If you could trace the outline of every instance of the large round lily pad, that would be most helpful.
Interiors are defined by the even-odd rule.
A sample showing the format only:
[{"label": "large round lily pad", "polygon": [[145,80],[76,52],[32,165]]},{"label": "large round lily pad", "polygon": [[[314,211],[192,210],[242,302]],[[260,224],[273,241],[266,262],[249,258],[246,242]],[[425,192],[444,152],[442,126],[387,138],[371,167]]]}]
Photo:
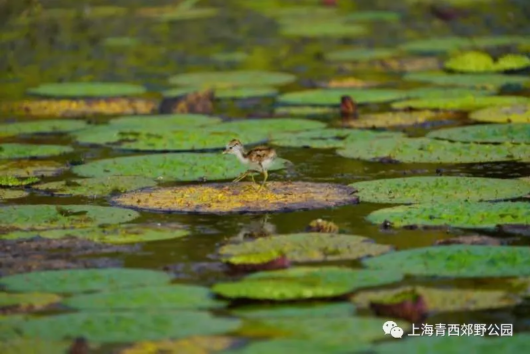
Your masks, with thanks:
[{"label": "large round lily pad", "polygon": [[216,283],[211,290],[217,294],[229,298],[238,298],[260,300],[267,300],[284,301],[333,297],[340,296],[352,292],[357,289],[376,286],[400,281],[403,276],[398,272],[377,272],[362,270],[355,270],[343,267],[299,267],[289,269],[254,273],[237,282]]},{"label": "large round lily pad", "polygon": [[526,86],[530,84],[530,78],[526,76],[507,75],[497,74],[450,74],[440,71],[433,71],[431,72],[426,72],[410,73],[403,76],[403,79],[409,81],[425,82],[438,85],[451,86],[477,87],[482,88],[497,89],[507,85]]},{"label": "large round lily pad", "polygon": [[0,308],[10,307],[14,307],[18,309],[25,310],[32,310],[41,308],[60,301],[61,297],[55,294],[41,293],[12,293],[0,292]]},{"label": "large round lily pad", "polygon": [[191,285],[174,284],[175,285],[141,287],[132,289],[122,289],[86,295],[80,295],[68,298],[61,303],[67,306],[83,310],[133,310],[146,311],[184,309],[202,309],[222,307],[226,304],[222,301],[213,299],[213,295],[208,288]]},{"label": "large round lily pad", "polygon": [[489,97],[478,96],[480,97],[468,95],[469,96],[453,97],[409,100],[392,103],[392,108],[397,109],[409,108],[416,109],[432,109],[453,110],[470,111],[493,106],[503,106],[522,103],[530,103],[530,98],[517,96],[487,96]]},{"label": "large round lily pad", "polygon": [[24,134],[47,133],[60,133],[73,131],[85,128],[87,124],[81,120],[50,120],[12,123],[10,124],[4,124],[0,125],[0,137],[14,136]]},{"label": "large round lily pad", "polygon": [[404,273],[412,275],[443,277],[505,277],[530,275],[530,253],[527,246],[511,246],[507,247],[462,245],[449,245],[444,247],[434,246],[389,253],[384,255],[364,260],[363,264],[373,270],[391,270],[398,269]]},{"label": "large round lily pad", "polygon": [[480,202],[448,202],[446,203],[435,203],[421,204],[406,206],[399,206],[375,211],[368,215],[367,219],[371,222],[379,224],[385,222],[389,223],[394,227],[402,227],[410,225],[441,226],[449,226],[461,228],[476,228],[493,229],[496,225],[503,224],[530,224],[530,209],[527,202],[500,202],[496,203]]},{"label": "large round lily pad", "polygon": [[421,39],[408,42],[400,46],[401,49],[416,53],[431,54],[443,53],[453,51],[472,48],[483,48],[510,45],[529,44],[530,40],[526,37],[522,36],[485,36],[472,38],[460,37],[447,37],[435,38]]},{"label": "large round lily pad", "polygon": [[356,203],[356,198],[351,196],[353,189],[342,185],[301,182],[268,182],[267,187],[258,193],[256,184],[240,182],[236,184],[206,184],[163,188],[127,193],[112,199],[115,204],[144,210],[172,212],[209,214],[232,213],[282,212],[298,210],[307,210],[332,207]]},{"label": "large round lily pad", "polygon": [[146,89],[142,86],[122,83],[110,83],[88,82],[66,82],[64,83],[54,83],[42,84],[37,87],[29,89],[28,93],[36,95],[51,97],[73,97],[77,98],[92,97],[114,97],[138,95],[145,93]]},{"label": "large round lily pad", "polygon": [[0,144],[0,159],[36,158],[41,157],[55,156],[63,154],[72,152],[73,148],[68,146],[52,145],[34,145],[30,144],[10,143]]},{"label": "large round lily pad", "polygon": [[170,224],[164,223],[163,225],[153,224],[136,224],[114,225],[107,225],[98,227],[79,229],[52,230],[36,231],[17,231],[0,235],[0,239],[15,239],[39,237],[50,239],[58,239],[68,237],[73,237],[111,244],[120,244],[166,240],[188,236],[190,233],[178,224]]},{"label": "large round lily pad", "polygon": [[120,354],[155,354],[159,353],[176,354],[203,354],[216,353],[228,348],[236,342],[234,338],[226,336],[194,336],[176,340],[152,341],[144,341],[136,343],[130,347],[120,352]]},{"label": "large round lily pad", "polygon": [[1,189],[0,190],[0,201],[10,199],[15,199],[22,198],[28,195],[28,192],[21,190]]},{"label": "large round lily pad", "polygon": [[281,95],[278,99],[278,102],[282,104],[299,105],[328,105],[339,106],[342,96],[347,95],[352,97],[356,103],[361,104],[388,102],[409,97],[407,91],[403,91],[390,89],[314,89],[297,92],[292,92]]},{"label": "large round lily pad", "polygon": [[88,205],[14,205],[0,208],[0,228],[19,230],[36,230],[89,227],[103,224],[118,223],[123,223],[134,219],[140,215],[136,212],[128,209]]},{"label": "large round lily pad", "polygon": [[444,65],[446,69],[458,72],[498,72],[523,69],[530,66],[530,60],[527,56],[510,54],[501,57],[495,60],[487,53],[476,51],[467,52],[461,53],[447,60]]},{"label": "large round lily pad", "polygon": [[110,120],[109,122],[110,126],[128,127],[128,128],[135,127],[152,130],[153,129],[158,129],[162,130],[162,127],[173,130],[181,128],[203,126],[221,123],[220,118],[197,114],[169,114],[167,115],[146,115],[124,116]]},{"label": "large round lily pad", "polygon": [[151,187],[156,186],[156,182],[152,179],[140,176],[110,176],[108,177],[101,177],[82,179],[76,179],[53,182],[43,183],[32,186],[33,189],[49,193],[55,196],[84,196],[94,198],[100,197],[111,194],[122,193],[146,187]]},{"label": "large round lily pad", "polygon": [[352,235],[317,233],[299,233],[301,234],[282,235],[256,239],[255,241],[227,245],[220,248],[219,252],[227,262],[242,256],[251,256],[255,254],[274,252],[280,255],[285,255],[289,261],[296,262],[329,261],[334,260],[355,259],[382,254],[393,250],[390,246],[373,243],[371,239],[365,237]]},{"label": "large round lily pad", "polygon": [[472,112],[469,116],[470,119],[483,122],[500,123],[530,123],[530,103],[525,104],[516,104],[514,105],[490,107],[479,110]]},{"label": "large round lily pad", "polygon": [[[210,153],[175,153],[173,154],[155,154],[121,157],[96,161],[74,167],[73,172],[81,176],[90,177],[125,176],[142,176],[159,180],[169,181],[173,180],[178,181],[199,181],[220,180],[234,178],[247,169],[233,156]],[[272,171],[284,168],[286,161],[281,159],[277,158],[269,170]]]},{"label": "large round lily pad", "polygon": [[33,160],[9,160],[7,161],[0,161],[0,175],[16,177],[20,178],[27,177],[45,177],[58,175],[68,168],[64,165],[55,161]]},{"label": "large round lily pad", "polygon": [[397,178],[358,182],[350,185],[358,191],[356,195],[360,198],[360,202],[391,203],[405,204],[412,203],[429,203],[454,201],[458,200],[469,201],[482,201],[507,199],[520,197],[530,193],[530,184],[517,180],[471,177],[457,177],[445,176],[439,177],[417,177]]},{"label": "large round lily pad", "polygon": [[432,121],[440,121],[452,119],[456,117],[455,113],[447,111],[440,111],[427,110],[423,111],[417,111],[409,112],[403,111],[389,112],[365,114],[360,115],[359,119],[355,120],[351,120],[346,123],[349,127],[356,128],[379,128],[417,125]]},{"label": "large round lily pad", "polygon": [[19,326],[24,336],[55,340],[67,338],[85,337],[89,342],[102,343],[123,343],[150,340],[161,340],[169,338],[180,338],[197,335],[210,335],[231,332],[239,327],[240,321],[236,319],[219,318],[205,312],[191,311],[181,311],[173,313],[141,312],[84,312],[60,315],[28,320]]},{"label": "large round lily pad", "polygon": [[350,49],[330,52],[325,54],[325,59],[333,61],[368,61],[376,59],[386,58],[391,57],[396,55],[395,51],[391,49],[381,48],[376,48],[372,49]]},{"label": "large round lily pad", "polygon": [[252,71],[236,71],[189,73],[173,76],[169,78],[170,84],[205,88],[204,87],[218,88],[237,87],[245,86],[249,87],[254,86],[272,86],[288,84],[295,81],[296,77],[292,74],[279,72],[257,71]]},{"label": "large round lily pad", "polygon": [[265,307],[260,304],[256,306],[247,306],[231,312],[236,315],[245,318],[253,319],[266,318],[315,318],[338,317],[348,317],[355,313],[356,308],[353,304],[348,302],[330,303],[313,303],[293,304],[282,304]]},{"label": "large round lily pad", "polygon": [[0,278],[0,283],[10,291],[29,292],[68,293],[79,293],[102,290],[110,290],[124,288],[153,286],[167,284],[171,280],[171,276],[164,272],[140,269],[107,268],[109,269],[82,269],[64,270],[44,271],[18,274]]},{"label": "large round lily pad", "polygon": [[446,139],[444,140],[467,142],[498,143],[506,142],[515,143],[530,143],[530,124],[486,124],[484,125],[475,125],[462,127],[450,128],[432,131],[426,135],[429,138]]},{"label": "large round lily pad", "polygon": [[385,303],[394,303],[410,292],[422,296],[428,312],[434,312],[474,311],[479,310],[501,308],[515,305],[521,302],[521,298],[503,291],[495,290],[481,290],[452,288],[450,289],[418,286],[414,287],[409,286],[396,289],[364,291],[352,296],[351,300],[357,306],[361,308],[369,308],[370,302]]},{"label": "large round lily pad", "polygon": [[382,139],[353,142],[348,142],[345,148],[337,151],[338,154],[344,157],[366,160],[370,161],[390,158],[390,159],[406,163],[467,163],[501,161],[519,160],[530,155],[530,146],[512,144],[490,145],[470,143],[451,142],[440,140],[424,138],[398,138],[396,139]]}]

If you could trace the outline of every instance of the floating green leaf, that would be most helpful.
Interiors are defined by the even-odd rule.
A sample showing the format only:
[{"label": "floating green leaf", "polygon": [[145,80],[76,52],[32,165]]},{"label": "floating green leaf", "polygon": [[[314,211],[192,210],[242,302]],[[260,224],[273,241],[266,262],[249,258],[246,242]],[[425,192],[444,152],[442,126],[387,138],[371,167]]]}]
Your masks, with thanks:
[{"label": "floating green leaf", "polygon": [[85,128],[87,124],[83,121],[79,120],[71,120],[64,119],[60,120],[48,120],[12,123],[0,125],[0,137],[14,136],[24,134],[49,133],[69,132]]},{"label": "floating green leaf", "polygon": [[378,210],[368,215],[367,219],[373,223],[380,224],[384,222],[388,222],[395,227],[403,227],[409,225],[442,226],[449,226],[461,228],[472,228],[493,229],[496,225],[505,224],[530,224],[530,209],[527,202],[500,202],[496,203],[480,202],[448,202],[446,203],[438,203],[420,204],[408,206],[400,206]]},{"label": "floating green leaf", "polygon": [[213,17],[218,14],[218,9],[214,8],[197,8],[177,9],[161,14],[156,18],[161,21],[179,21],[190,20],[203,19]]},{"label": "floating green leaf", "polygon": [[69,341],[52,341],[33,338],[16,338],[4,341],[0,341],[0,352],[3,354],[19,354],[23,353],[28,354],[43,354],[62,353],[66,353],[72,343]]},{"label": "floating green leaf", "polygon": [[426,135],[429,138],[443,139],[452,141],[471,142],[494,143],[501,143],[505,142],[516,143],[530,143],[530,124],[487,124],[483,125],[475,125],[462,127],[450,128],[432,131]]},{"label": "floating green leaf", "polygon": [[332,61],[368,61],[385,58],[391,57],[396,55],[395,51],[391,49],[381,48],[375,48],[373,49],[350,49],[328,52],[325,56],[326,59]]},{"label": "floating green leaf", "polygon": [[335,107],[331,107],[321,106],[322,107],[314,106],[280,106],[275,108],[274,113],[279,116],[294,116],[321,117],[325,117],[334,116],[339,114],[339,110]]},{"label": "floating green leaf", "polygon": [[22,309],[36,309],[44,307],[53,303],[59,302],[62,299],[58,295],[45,293],[24,293],[20,294],[16,293],[12,293],[0,292],[0,308],[7,307],[16,307]]},{"label": "floating green leaf", "polygon": [[455,110],[470,111],[493,106],[502,106],[521,103],[530,103],[530,98],[517,96],[494,96],[482,97],[468,95],[468,96],[442,98],[422,99],[402,101],[393,103],[391,108],[398,109],[408,108],[419,109],[432,109]]},{"label": "floating green leaf", "polygon": [[424,72],[410,73],[403,76],[403,80],[410,81],[424,82],[446,86],[457,86],[472,87],[492,89],[497,89],[508,85],[523,86],[527,87],[530,83],[530,78],[526,76],[505,75],[499,74],[450,74],[440,71],[433,71],[429,72]]},{"label": "floating green leaf", "polygon": [[121,289],[122,288],[142,287],[160,285],[169,283],[171,276],[164,272],[141,269],[131,269],[109,268],[107,269],[78,269],[64,270],[44,271],[18,274],[0,278],[0,283],[10,291],[29,292],[68,293],[80,293],[92,291]]},{"label": "floating green leaf", "polygon": [[432,38],[415,40],[404,44],[399,47],[402,49],[413,53],[436,54],[465,49],[476,48],[485,48],[498,46],[515,45],[526,45],[530,43],[529,37],[519,36],[486,36],[482,37],[469,38],[461,37],[450,37]]},{"label": "floating green leaf", "polygon": [[410,112],[402,111],[378,113],[362,114],[358,120],[351,120],[346,123],[348,127],[357,128],[381,128],[399,126],[405,126],[416,125],[431,121],[439,121],[448,120],[456,118],[455,113],[447,111],[433,111],[426,110],[424,111],[416,111]]},{"label": "floating green leaf", "polygon": [[367,21],[365,22],[376,21],[381,21],[396,22],[400,20],[401,16],[399,13],[390,11],[358,11],[360,12],[355,12],[345,15],[345,19],[349,21],[358,22]]},{"label": "floating green leaf", "polygon": [[123,223],[134,219],[140,215],[137,212],[126,209],[110,207],[82,205],[11,205],[0,208],[0,228],[24,230],[38,230],[68,228],[80,228],[113,223]]},{"label": "floating green leaf", "polygon": [[[429,203],[454,201],[458,200],[469,201],[482,201],[507,199],[520,197],[530,193],[530,185],[522,181],[505,179],[470,177],[453,177],[449,176],[435,177],[425,176],[427,177],[413,177],[385,179],[353,183],[349,185],[358,190],[357,194],[362,202],[389,203],[405,204],[412,203]],[[426,191],[433,191],[427,194]]]},{"label": "floating green leaf", "polygon": [[113,119],[109,121],[110,126],[127,127],[129,128],[136,127],[146,130],[151,130],[155,131],[165,128],[174,130],[182,128],[202,126],[217,124],[221,122],[220,118],[198,114],[171,114],[167,115],[144,115],[124,116]]},{"label": "floating green leaf", "polygon": [[52,145],[34,145],[30,144],[10,143],[6,143],[4,144],[0,144],[0,159],[36,158],[41,157],[55,156],[63,154],[72,152],[73,148],[68,146]]},{"label": "floating green leaf", "polygon": [[281,353],[293,353],[316,354],[320,354],[324,353],[329,354],[334,354],[355,353],[366,349],[366,348],[358,345],[353,349],[348,345],[343,346],[339,345],[335,346],[323,344],[306,339],[275,339],[266,341],[252,342],[244,347],[223,352],[223,354],[258,354]]},{"label": "floating green leaf", "polygon": [[37,87],[28,90],[28,93],[41,96],[52,97],[73,97],[77,98],[94,97],[114,97],[140,95],[146,92],[145,88],[141,86],[131,84],[119,83],[87,82],[64,82],[62,83],[52,83],[42,84]]},{"label": "floating green leaf", "polygon": [[490,107],[486,108],[476,111],[472,112],[469,116],[470,119],[483,122],[500,123],[530,123],[530,104],[528,103],[526,104],[514,104],[516,105]]},{"label": "floating green leaf", "polygon": [[291,304],[285,305],[284,304],[269,306],[265,309],[263,305],[257,306],[248,306],[232,311],[235,315],[246,318],[254,319],[267,318],[293,318],[300,319],[305,318],[348,317],[355,313],[355,306],[351,303],[344,302],[340,303],[320,303],[299,304],[295,305]]},{"label": "floating green leaf", "polygon": [[153,187],[157,185],[154,180],[146,177],[138,176],[110,176],[105,177],[82,179],[75,179],[53,182],[43,183],[32,186],[33,189],[51,194],[55,196],[83,196],[95,198],[117,193],[123,193],[134,190],[147,187]]},{"label": "floating green leaf", "polygon": [[204,87],[216,88],[239,87],[264,86],[275,86],[287,84],[295,81],[296,77],[291,74],[279,72],[257,71],[228,71],[220,72],[213,72],[190,73],[173,76],[169,78],[169,83],[176,85],[188,86],[206,88]]},{"label": "floating green leaf", "polygon": [[396,272],[376,272],[338,267],[299,267],[282,270],[254,273],[238,282],[217,283],[212,287],[213,292],[224,297],[263,300],[287,301],[294,300],[334,297],[346,294],[360,288],[371,287],[398,281],[402,279],[402,275]]},{"label": "floating green leaf", "polygon": [[247,53],[243,52],[221,52],[223,53],[219,53],[211,55],[211,59],[212,59],[219,62],[241,62],[247,59],[249,56]]},{"label": "floating green leaf", "polygon": [[328,261],[333,260],[355,259],[382,254],[388,252],[392,249],[390,246],[377,244],[370,239],[362,236],[335,234],[317,233],[301,233],[299,234],[282,235],[264,238],[260,238],[253,241],[236,244],[230,244],[220,248],[219,252],[228,263],[233,256],[250,255],[260,253],[274,252],[285,255],[289,261],[296,262]]},{"label": "floating green leaf", "polygon": [[61,303],[67,306],[83,310],[133,310],[148,311],[184,309],[202,309],[222,307],[226,304],[221,301],[213,299],[210,289],[198,286],[175,284],[174,285],[154,286],[145,287],[130,289],[122,289],[86,295],[80,295],[68,298]]},{"label": "floating green leaf", "polygon": [[394,90],[390,89],[314,89],[312,90],[308,90],[283,94],[278,98],[278,102],[282,104],[297,105],[330,105],[337,106],[340,104],[341,96],[347,95],[352,97],[354,101],[360,104],[387,102],[393,101],[410,97],[407,91]]},{"label": "floating green leaf", "polygon": [[120,352],[120,354],[153,354],[157,353],[176,354],[207,354],[217,352],[231,347],[231,346],[238,341],[234,338],[226,336],[195,336],[191,337],[187,337],[179,340],[147,341],[138,342],[126,349]]},{"label": "floating green leaf", "polygon": [[451,142],[433,139],[423,138],[397,138],[395,139],[380,139],[368,140],[356,142],[352,141],[347,144],[345,148],[337,151],[340,156],[370,161],[390,158],[390,159],[406,163],[465,163],[520,160],[530,155],[530,147],[525,145],[516,145],[508,144],[492,145],[469,143]]},{"label": "floating green leaf", "polygon": [[239,99],[259,97],[270,97],[278,95],[278,90],[273,87],[261,87],[242,87],[230,88],[215,90],[215,99]]},{"label": "floating green leaf", "polygon": [[487,53],[476,51],[471,51],[462,53],[461,53],[447,60],[444,65],[446,69],[458,72],[498,72],[523,69],[530,66],[530,60],[527,56],[510,54],[503,56],[496,60],[495,60]]},{"label": "floating green leaf", "polygon": [[315,21],[312,19],[297,19],[290,21],[283,21],[280,30],[280,34],[287,37],[306,37],[310,38],[327,37],[335,38],[360,36],[366,34],[368,30],[365,26],[345,23],[337,20],[327,20]]},{"label": "floating green leaf", "polygon": [[20,190],[2,189],[0,189],[0,200],[15,199],[22,198],[28,195],[28,192]]},{"label": "floating green leaf", "polygon": [[103,40],[103,45],[110,47],[114,47],[122,49],[122,48],[133,47],[137,46],[141,44],[141,42],[138,38],[125,36],[123,37],[108,37]]},{"label": "floating green leaf", "polygon": [[495,94],[497,90],[490,88],[476,88],[454,87],[421,87],[417,88],[408,90],[409,96],[418,99],[446,98],[459,98],[463,96],[486,96]]},{"label": "floating green leaf", "polygon": [[[54,176],[59,174],[65,170],[66,166],[60,163],[53,161],[31,160],[6,160],[4,161],[0,161],[0,175],[7,176],[8,179],[17,177],[18,178],[33,177],[33,176],[40,177]],[[29,182],[33,179],[28,178]]]}]

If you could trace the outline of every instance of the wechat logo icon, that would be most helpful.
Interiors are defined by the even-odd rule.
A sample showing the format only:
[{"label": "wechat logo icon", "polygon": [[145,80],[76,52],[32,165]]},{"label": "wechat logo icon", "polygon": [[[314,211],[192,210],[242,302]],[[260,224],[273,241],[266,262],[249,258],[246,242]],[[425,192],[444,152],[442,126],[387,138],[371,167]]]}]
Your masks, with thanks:
[{"label": "wechat logo icon", "polygon": [[398,327],[396,323],[392,321],[388,321],[384,323],[382,327],[385,334],[386,335],[390,334],[393,338],[402,338],[404,332],[402,328]]}]

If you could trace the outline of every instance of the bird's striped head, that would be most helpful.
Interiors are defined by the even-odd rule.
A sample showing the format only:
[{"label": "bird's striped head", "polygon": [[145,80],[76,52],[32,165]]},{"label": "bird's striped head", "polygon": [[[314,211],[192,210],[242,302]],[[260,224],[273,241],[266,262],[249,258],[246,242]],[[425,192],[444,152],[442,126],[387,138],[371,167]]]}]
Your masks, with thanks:
[{"label": "bird's striped head", "polygon": [[237,150],[238,151],[242,151],[243,150],[243,146],[239,140],[237,139],[232,139],[226,146],[225,151],[224,149],[223,154],[235,154]]}]

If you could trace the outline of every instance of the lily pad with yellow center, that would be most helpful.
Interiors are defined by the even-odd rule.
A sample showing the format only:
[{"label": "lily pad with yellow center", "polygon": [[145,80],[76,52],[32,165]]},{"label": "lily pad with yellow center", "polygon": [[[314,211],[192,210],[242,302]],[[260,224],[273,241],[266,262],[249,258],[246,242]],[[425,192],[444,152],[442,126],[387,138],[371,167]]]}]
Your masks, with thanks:
[{"label": "lily pad with yellow center", "polygon": [[342,185],[301,182],[268,182],[267,187],[258,192],[258,185],[248,182],[232,183],[209,184],[162,188],[158,188],[129,193],[113,198],[115,204],[143,210],[170,212],[209,214],[244,213],[279,212],[319,209],[357,203],[357,199],[351,196],[353,189]]},{"label": "lily pad with yellow center", "polygon": [[380,128],[417,125],[432,121],[443,121],[458,118],[458,114],[454,112],[448,111],[421,110],[421,111],[406,112],[406,111],[387,112],[366,114],[361,114],[359,118],[360,119],[347,121],[345,124],[349,127],[356,128]]},{"label": "lily pad with yellow center", "polygon": [[235,338],[224,336],[194,336],[178,340],[174,340],[141,342],[137,343],[132,346],[121,351],[120,354],[157,354],[161,353],[170,354],[206,354],[218,352],[228,348],[235,343]]},{"label": "lily pad with yellow center", "polygon": [[492,123],[530,123],[530,103],[517,104],[504,106],[498,106],[490,107],[475,111],[470,114],[469,118],[476,121]]},{"label": "lily pad with yellow center", "polygon": [[471,72],[475,73],[488,72],[499,72],[523,69],[530,66],[530,58],[526,56],[522,55],[509,54],[501,57],[496,60],[485,52],[473,51],[462,53],[451,58],[445,62],[444,67],[449,70],[457,72]]},{"label": "lily pad with yellow center", "polygon": [[351,297],[351,301],[360,308],[368,308],[371,302],[391,303],[407,293],[412,292],[423,297],[428,311],[433,312],[477,311],[478,310],[502,308],[516,305],[522,301],[519,297],[504,291],[494,290],[464,289],[453,288],[449,289],[419,286],[415,287],[408,286],[395,289],[381,290],[363,291]]}]

